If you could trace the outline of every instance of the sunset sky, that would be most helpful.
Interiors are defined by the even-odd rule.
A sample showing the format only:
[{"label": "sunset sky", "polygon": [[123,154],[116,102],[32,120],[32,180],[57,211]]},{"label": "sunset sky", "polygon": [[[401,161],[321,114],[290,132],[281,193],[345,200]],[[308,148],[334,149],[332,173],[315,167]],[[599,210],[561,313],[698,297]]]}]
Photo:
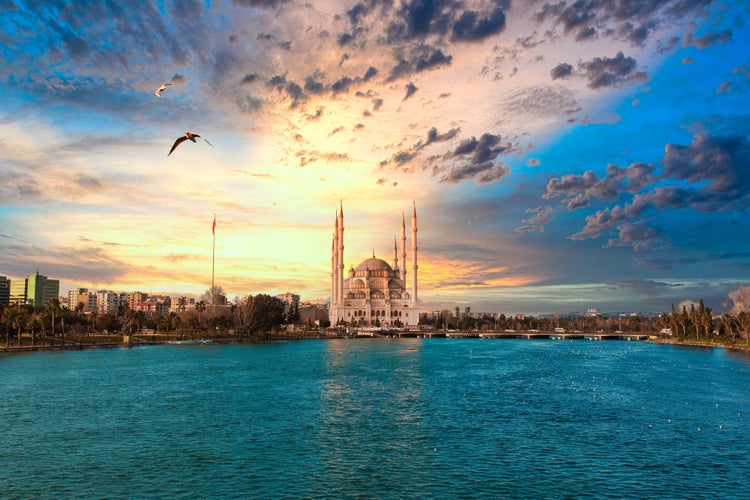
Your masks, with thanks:
[{"label": "sunset sky", "polygon": [[[198,296],[211,286],[212,220],[216,213],[215,277],[230,298],[249,294],[294,292],[309,301],[329,298],[331,237],[337,208],[344,205],[346,269],[374,254],[390,262],[405,212],[409,239],[412,205],[419,216],[419,294],[423,311],[456,306],[508,314],[583,311],[668,311],[671,305],[702,299],[717,312],[729,309],[728,293],[750,283],[750,11],[747,1],[666,0],[334,1],[257,0],[149,2],[0,0],[0,275],[17,278],[38,272],[61,281],[61,292],[76,287]],[[167,157],[174,140],[188,130],[211,141],[185,142]],[[154,92],[163,82],[170,83],[159,98]]]}]

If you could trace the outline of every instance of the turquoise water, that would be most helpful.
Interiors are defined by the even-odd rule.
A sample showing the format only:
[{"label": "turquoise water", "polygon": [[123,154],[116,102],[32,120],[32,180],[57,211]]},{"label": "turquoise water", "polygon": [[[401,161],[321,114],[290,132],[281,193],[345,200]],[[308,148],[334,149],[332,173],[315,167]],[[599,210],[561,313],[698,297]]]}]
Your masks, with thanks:
[{"label": "turquoise water", "polygon": [[718,349],[697,349],[638,342],[617,342],[451,339],[328,340],[221,346],[160,346],[82,351],[0,354],[0,498],[548,498],[750,498],[750,355]]}]

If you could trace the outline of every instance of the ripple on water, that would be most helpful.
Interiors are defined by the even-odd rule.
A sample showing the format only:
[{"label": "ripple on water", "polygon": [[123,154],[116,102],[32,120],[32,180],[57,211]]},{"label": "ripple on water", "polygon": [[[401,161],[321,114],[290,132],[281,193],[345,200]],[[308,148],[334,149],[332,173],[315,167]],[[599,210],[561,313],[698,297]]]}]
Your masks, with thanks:
[{"label": "ripple on water", "polygon": [[712,351],[680,349],[643,343],[414,339],[406,341],[352,340],[183,348],[156,347],[4,356],[0,365],[0,420],[4,425],[0,456],[3,498],[259,497],[487,497],[738,497],[750,487],[750,444],[746,437],[750,412],[750,364],[743,358]]}]

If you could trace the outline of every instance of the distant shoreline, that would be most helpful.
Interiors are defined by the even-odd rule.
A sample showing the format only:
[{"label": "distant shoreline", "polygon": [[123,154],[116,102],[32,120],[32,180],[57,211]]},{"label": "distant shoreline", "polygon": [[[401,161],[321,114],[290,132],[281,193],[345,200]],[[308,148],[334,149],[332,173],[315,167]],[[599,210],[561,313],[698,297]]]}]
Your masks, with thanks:
[{"label": "distant shoreline", "polygon": [[[166,345],[175,338],[174,334],[122,336],[120,342],[113,339],[96,342],[96,337],[82,336],[73,339],[67,338],[65,344],[43,343],[38,345],[0,346],[0,353],[28,352],[41,351],[63,351],[115,348],[128,348],[152,345]],[[322,339],[327,340],[348,338],[359,339],[386,338],[382,336],[365,336],[327,335],[316,332],[305,332],[301,334],[292,335],[278,334],[247,337],[221,337],[211,339],[213,344],[227,345],[232,344],[244,344],[283,341],[308,340]],[[650,336],[649,340],[639,340],[641,341],[664,344],[691,347],[712,348],[716,347],[740,351],[750,352],[750,344],[745,345],[705,342],[684,339],[668,338]]]}]

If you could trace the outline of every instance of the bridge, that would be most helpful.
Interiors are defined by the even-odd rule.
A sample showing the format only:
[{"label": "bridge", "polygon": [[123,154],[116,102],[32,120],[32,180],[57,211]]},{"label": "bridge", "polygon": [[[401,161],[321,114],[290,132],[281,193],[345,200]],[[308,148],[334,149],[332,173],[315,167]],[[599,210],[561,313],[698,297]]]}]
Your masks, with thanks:
[{"label": "bridge", "polygon": [[525,331],[515,332],[509,332],[507,331],[499,332],[457,331],[449,332],[433,333],[424,332],[423,337],[443,336],[447,338],[470,338],[493,339],[529,339],[552,340],[589,340],[593,341],[610,340],[641,341],[646,341],[650,339],[651,335],[643,333],[605,332],[540,332]]}]

